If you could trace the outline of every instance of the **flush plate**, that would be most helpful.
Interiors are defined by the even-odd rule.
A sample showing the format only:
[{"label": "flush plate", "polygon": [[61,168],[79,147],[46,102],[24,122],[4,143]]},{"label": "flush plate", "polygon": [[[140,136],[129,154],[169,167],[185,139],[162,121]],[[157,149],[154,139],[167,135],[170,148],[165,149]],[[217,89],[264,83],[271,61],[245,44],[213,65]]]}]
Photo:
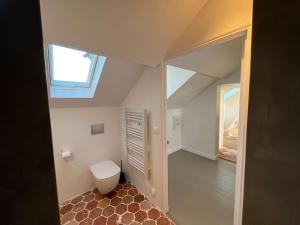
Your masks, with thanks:
[{"label": "flush plate", "polygon": [[104,124],[102,123],[100,124],[95,124],[91,125],[91,135],[101,134],[104,133]]}]

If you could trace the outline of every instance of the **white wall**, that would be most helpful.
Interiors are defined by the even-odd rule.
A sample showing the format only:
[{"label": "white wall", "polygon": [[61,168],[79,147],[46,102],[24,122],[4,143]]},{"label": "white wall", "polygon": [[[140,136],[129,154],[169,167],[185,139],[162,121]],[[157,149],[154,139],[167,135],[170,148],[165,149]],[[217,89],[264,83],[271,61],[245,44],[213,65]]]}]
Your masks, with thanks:
[{"label": "white wall", "polygon": [[[119,164],[121,157],[120,113],[119,107],[110,107],[108,108],[95,107],[91,108],[51,108],[50,111],[52,135],[56,174],[59,203],[69,199],[74,196],[85,192],[94,186],[91,174],[88,168],[91,164],[110,159]],[[67,146],[74,154],[74,160],[66,163],[61,157],[61,149]],[[91,136],[90,125],[96,123],[104,123],[104,134],[100,134]]]},{"label": "white wall", "polygon": [[217,116],[216,112],[217,90],[217,86],[221,84],[240,83],[240,69],[238,71],[234,73],[226,78],[218,81],[209,87],[201,94],[195,98],[190,102],[182,108],[182,141],[183,149],[187,150],[200,155],[214,160],[217,147],[216,145],[217,131]]},{"label": "white wall", "polygon": [[166,131],[167,139],[169,142],[169,144],[167,144],[167,150],[168,154],[170,154],[179,150],[182,148],[181,131],[181,126],[177,127],[174,127],[173,124],[173,116],[179,116],[181,119],[182,122],[182,110],[180,109],[169,109],[171,110],[167,110],[166,127]]},{"label": "white wall", "polygon": [[[163,209],[163,182],[164,178],[162,173],[163,169],[163,153],[161,147],[161,98],[161,73],[159,68],[147,68],[143,73],[124,101],[121,106],[122,130],[122,157],[124,162],[127,162],[126,158],[127,154],[126,147],[125,114],[125,108],[130,108],[147,109],[149,113],[149,131],[150,153],[150,167],[152,167],[149,183],[151,184],[145,186],[144,177],[134,169],[130,168],[126,165],[126,172],[130,177],[131,181],[138,189],[141,192],[148,196],[153,203]],[[149,192],[150,186],[156,189],[155,195],[151,197]],[[154,134],[153,130],[156,126],[160,129],[158,134]]]}]

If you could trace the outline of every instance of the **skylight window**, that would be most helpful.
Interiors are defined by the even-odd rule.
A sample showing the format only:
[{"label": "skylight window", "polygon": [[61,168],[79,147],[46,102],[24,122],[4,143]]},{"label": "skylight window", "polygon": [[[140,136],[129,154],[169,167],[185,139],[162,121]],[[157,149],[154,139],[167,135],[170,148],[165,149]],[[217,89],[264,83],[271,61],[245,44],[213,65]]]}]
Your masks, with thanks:
[{"label": "skylight window", "polygon": [[226,100],[240,92],[240,88],[233,88],[225,92],[224,96],[224,100]]},{"label": "skylight window", "polygon": [[49,67],[50,77],[50,96],[53,98],[93,98],[106,58],[107,57],[102,56],[98,56],[87,52],[54,45],[49,45],[48,50]]}]

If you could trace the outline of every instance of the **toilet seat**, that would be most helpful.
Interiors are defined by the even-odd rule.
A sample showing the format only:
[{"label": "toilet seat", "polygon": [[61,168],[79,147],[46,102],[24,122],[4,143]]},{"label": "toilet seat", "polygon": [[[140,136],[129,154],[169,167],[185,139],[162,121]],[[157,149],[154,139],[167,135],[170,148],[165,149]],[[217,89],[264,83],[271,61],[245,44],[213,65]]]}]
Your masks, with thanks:
[{"label": "toilet seat", "polygon": [[90,166],[90,169],[96,179],[107,179],[112,177],[120,173],[120,169],[113,161],[109,160],[110,161],[104,161]]}]

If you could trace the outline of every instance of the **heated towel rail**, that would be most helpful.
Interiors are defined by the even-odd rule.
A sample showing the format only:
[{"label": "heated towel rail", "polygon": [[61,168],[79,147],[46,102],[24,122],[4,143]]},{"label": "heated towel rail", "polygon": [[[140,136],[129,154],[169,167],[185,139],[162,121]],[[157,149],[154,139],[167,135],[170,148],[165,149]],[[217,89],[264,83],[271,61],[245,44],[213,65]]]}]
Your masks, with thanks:
[{"label": "heated towel rail", "polygon": [[127,158],[128,164],[132,167],[136,169],[140,172],[147,178],[149,171],[149,164],[148,139],[147,110],[141,110],[125,109],[126,128],[127,150]]}]

